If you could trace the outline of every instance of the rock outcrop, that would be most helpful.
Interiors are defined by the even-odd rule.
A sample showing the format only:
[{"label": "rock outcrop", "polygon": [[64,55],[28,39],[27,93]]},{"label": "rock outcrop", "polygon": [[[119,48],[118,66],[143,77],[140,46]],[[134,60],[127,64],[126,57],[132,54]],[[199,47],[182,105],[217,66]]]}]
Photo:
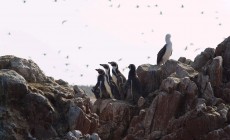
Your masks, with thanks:
[{"label": "rock outcrop", "polygon": [[137,104],[131,104],[125,101],[110,99],[98,99],[92,104],[89,98],[84,91],[77,86],[71,86],[66,82],[62,80],[55,80],[45,75],[34,62],[12,56],[6,56],[0,57],[0,135],[0,139],[69,139],[91,139],[116,140],[120,139],[125,140],[192,140],[196,139],[203,140],[224,140],[230,139],[230,61],[230,37],[221,42],[216,49],[211,48],[207,48],[192,61],[182,57],[178,61],[172,60],[168,60],[165,64],[160,66],[148,64],[140,65],[137,70],[137,74],[143,87],[144,96],[139,98]]},{"label": "rock outcrop", "polygon": [[69,131],[75,130],[79,130],[84,134],[90,134],[94,133],[99,124],[98,116],[92,112],[92,104],[86,94],[76,86],[72,87],[66,82],[62,80],[54,80],[53,78],[45,76],[38,66],[32,60],[27,60],[13,56],[4,56],[0,58],[0,121],[0,139],[10,140],[17,139],[41,139],[64,138]]}]

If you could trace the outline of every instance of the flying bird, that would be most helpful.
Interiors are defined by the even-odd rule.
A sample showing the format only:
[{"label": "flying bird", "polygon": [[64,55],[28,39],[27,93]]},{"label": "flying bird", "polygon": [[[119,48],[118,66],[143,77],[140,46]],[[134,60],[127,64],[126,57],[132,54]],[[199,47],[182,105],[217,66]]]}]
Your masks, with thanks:
[{"label": "flying bird", "polygon": [[87,69],[89,66],[87,63],[86,65]]},{"label": "flying bird", "polygon": [[155,6],[156,7],[158,7],[157,3]]},{"label": "flying bird", "polygon": [[66,59],[69,59],[69,56],[67,54]]},{"label": "flying bird", "polygon": [[164,14],[162,12],[162,11],[160,11],[160,15]]},{"label": "flying bird", "polygon": [[188,49],[187,45],[184,50],[186,51]]},{"label": "flying bird", "polygon": [[139,5],[137,5],[136,8],[139,8]]},{"label": "flying bird", "polygon": [[120,8],[120,4],[116,7],[119,8]]},{"label": "flying bird", "polygon": [[62,23],[63,24],[67,22],[67,20],[63,20]]},{"label": "flying bird", "polygon": [[164,46],[158,53],[157,56],[157,65],[160,65],[165,63],[169,58],[172,54],[172,43],[170,39],[171,37],[170,33],[169,35],[168,33],[165,37],[166,44]]},{"label": "flying bird", "polygon": [[10,31],[8,34],[9,35],[11,35]]},{"label": "flying bird", "polygon": [[121,58],[119,59],[118,60],[118,61],[122,61],[122,58]]},{"label": "flying bird", "polygon": [[152,57],[148,56],[147,59],[150,59]]},{"label": "flying bird", "polygon": [[44,53],[42,54],[45,56],[48,54]]},{"label": "flying bird", "polygon": [[193,51],[195,52],[201,49],[199,48],[197,48]]},{"label": "flying bird", "polygon": [[181,8],[184,8],[184,5],[182,3]]},{"label": "flying bird", "polygon": [[201,14],[204,14],[204,11],[202,11]]},{"label": "flying bird", "polygon": [[80,45],[78,48],[79,50],[83,48],[81,47]]}]

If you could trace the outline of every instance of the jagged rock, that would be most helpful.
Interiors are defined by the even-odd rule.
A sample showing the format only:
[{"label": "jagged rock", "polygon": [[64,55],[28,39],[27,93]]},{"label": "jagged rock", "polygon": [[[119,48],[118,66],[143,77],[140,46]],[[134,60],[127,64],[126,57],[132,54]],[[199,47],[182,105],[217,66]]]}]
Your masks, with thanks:
[{"label": "jagged rock", "polygon": [[227,127],[222,128],[209,132],[207,136],[204,136],[206,137],[202,139],[205,140],[228,140],[230,137],[230,125],[225,126]]},{"label": "jagged rock", "polygon": [[75,93],[75,97],[81,97],[82,98],[86,96],[85,92],[83,91],[85,90],[83,90],[76,85],[74,85],[73,88]]},{"label": "jagged rock", "polygon": [[215,57],[210,65],[209,65],[208,69],[208,73],[211,84],[214,87],[219,87],[221,85],[222,81],[222,62],[223,60],[221,56],[216,56],[218,57]]},{"label": "jagged rock", "polygon": [[24,59],[9,55],[5,55],[7,56],[1,56],[0,59],[0,69],[9,69],[14,70],[21,75],[27,80],[25,81],[32,82],[40,82],[38,83],[46,82],[47,78],[42,71],[38,66],[38,65],[31,60],[28,60]]},{"label": "jagged rock", "polygon": [[220,114],[216,112],[213,108],[209,107],[208,107],[198,111],[196,109],[188,112],[184,115],[177,119],[172,120],[169,124],[167,130],[168,135],[165,136],[161,139],[164,140],[185,139],[191,140],[194,139],[199,139],[203,136],[207,134],[207,133],[222,127],[224,126],[224,120],[220,115]]},{"label": "jagged rock", "polygon": [[24,78],[13,70],[5,69],[1,69],[0,72],[0,103],[1,105],[5,105],[9,104],[12,100],[17,102],[17,100],[19,100],[26,95],[28,91],[28,87],[26,82]]},{"label": "jagged rock", "polygon": [[194,69],[200,72],[201,71],[202,71],[203,66],[205,66],[207,62],[213,59],[215,54],[213,53],[215,53],[215,49],[211,48],[207,48],[202,52],[200,53],[202,54],[197,55],[195,59],[194,60],[194,61],[191,65]]},{"label": "jagged rock", "polygon": [[223,42],[218,45],[215,52],[215,56],[222,56],[223,60],[223,72],[225,76],[223,77],[224,82],[229,82],[230,80],[230,37],[229,37],[227,38],[223,41]]},{"label": "jagged rock", "polygon": [[194,78],[198,73],[190,66],[180,62],[173,60],[168,60],[164,65],[160,66],[147,64],[143,65],[140,65],[137,70],[137,74],[142,84],[142,86],[146,96],[150,93],[155,91],[155,90],[159,89],[160,86],[162,81],[172,74],[175,73],[176,77],[181,78],[188,76],[186,77]]},{"label": "jagged rock", "polygon": [[148,138],[150,133],[154,131],[162,131],[162,133],[165,133],[167,126],[170,120],[176,117],[178,117],[178,111],[181,106],[181,105],[183,98],[182,94],[180,92],[176,91],[175,91],[170,94],[169,94],[165,92],[159,92],[161,93],[157,96],[156,96],[151,105],[148,109],[146,115],[144,122],[145,130],[145,137]]},{"label": "jagged rock", "polygon": [[128,129],[129,123],[136,112],[137,108],[130,104],[126,102],[118,100],[114,100],[110,99],[102,100],[98,99],[100,100],[96,100],[93,107],[94,108],[93,111],[98,114],[98,115],[100,119],[100,125],[96,131],[102,139],[106,139],[115,140],[120,139],[125,136],[124,135],[127,129]]},{"label": "jagged rock", "polygon": [[193,60],[187,59],[184,57],[180,57],[178,60],[179,62],[184,63],[188,65],[190,65],[194,62],[191,61]]}]

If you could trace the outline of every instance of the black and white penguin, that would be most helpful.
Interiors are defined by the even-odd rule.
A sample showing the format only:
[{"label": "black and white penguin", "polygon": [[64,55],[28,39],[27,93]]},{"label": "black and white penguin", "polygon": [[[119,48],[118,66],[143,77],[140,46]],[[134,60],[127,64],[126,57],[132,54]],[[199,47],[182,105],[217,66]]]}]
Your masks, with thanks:
[{"label": "black and white penguin", "polygon": [[112,94],[116,100],[117,99],[120,100],[121,98],[118,88],[115,83],[112,79],[110,72],[110,68],[108,64],[99,64],[105,69],[106,81],[109,85],[111,89]]},{"label": "black and white penguin", "polygon": [[125,94],[123,87],[126,82],[126,79],[124,75],[119,71],[118,64],[115,62],[108,62],[112,67],[112,78],[119,90],[120,96],[121,94],[121,99],[124,99],[126,95]]},{"label": "black and white penguin", "polygon": [[126,100],[131,101],[134,103],[137,103],[140,96],[142,96],[142,89],[140,81],[136,73],[136,68],[134,64],[130,64],[128,67],[130,70],[128,75],[128,79],[125,85],[125,87],[127,94]]},{"label": "black and white penguin", "polygon": [[95,95],[97,99],[100,98],[113,98],[113,97],[110,86],[109,85],[107,82],[106,77],[104,70],[100,69],[96,69],[96,70],[98,73],[99,74],[97,78],[97,82],[95,86],[92,89],[92,91]]},{"label": "black and white penguin", "polygon": [[172,43],[170,39],[171,37],[170,33],[169,35],[168,33],[165,37],[166,44],[164,46],[158,53],[157,56],[157,65],[161,65],[165,63],[169,58],[172,54]]}]

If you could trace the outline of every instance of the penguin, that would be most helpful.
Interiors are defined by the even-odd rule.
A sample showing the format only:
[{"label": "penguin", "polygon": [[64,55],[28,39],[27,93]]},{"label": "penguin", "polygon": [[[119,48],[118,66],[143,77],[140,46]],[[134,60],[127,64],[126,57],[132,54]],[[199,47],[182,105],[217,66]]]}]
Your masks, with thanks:
[{"label": "penguin", "polygon": [[131,101],[133,103],[137,103],[139,98],[142,96],[142,89],[140,81],[136,73],[136,68],[134,64],[130,64],[128,67],[130,70],[128,75],[128,79],[125,85],[125,90],[127,94],[126,100],[129,101]]},{"label": "penguin", "polygon": [[166,44],[164,46],[158,53],[157,56],[157,65],[160,65],[165,64],[165,63],[169,58],[172,54],[172,43],[170,39],[171,37],[170,33],[169,35],[168,33],[165,37]]},{"label": "penguin", "polygon": [[118,64],[115,62],[108,62],[112,67],[112,78],[118,88],[119,92],[121,96],[121,99],[125,99],[125,95],[126,96],[123,88],[126,81],[126,79],[124,75],[120,72],[118,68]]},{"label": "penguin", "polygon": [[100,69],[96,69],[96,71],[97,71],[99,75],[98,76],[96,85],[92,88],[92,91],[95,95],[97,99],[100,98],[113,98],[113,97],[110,86],[108,84],[106,80],[106,78],[104,70]]},{"label": "penguin", "polygon": [[110,87],[111,89],[112,94],[116,100],[117,99],[120,100],[121,98],[118,88],[112,79],[111,75],[110,74],[110,68],[108,64],[100,64],[105,70],[106,81]]}]

